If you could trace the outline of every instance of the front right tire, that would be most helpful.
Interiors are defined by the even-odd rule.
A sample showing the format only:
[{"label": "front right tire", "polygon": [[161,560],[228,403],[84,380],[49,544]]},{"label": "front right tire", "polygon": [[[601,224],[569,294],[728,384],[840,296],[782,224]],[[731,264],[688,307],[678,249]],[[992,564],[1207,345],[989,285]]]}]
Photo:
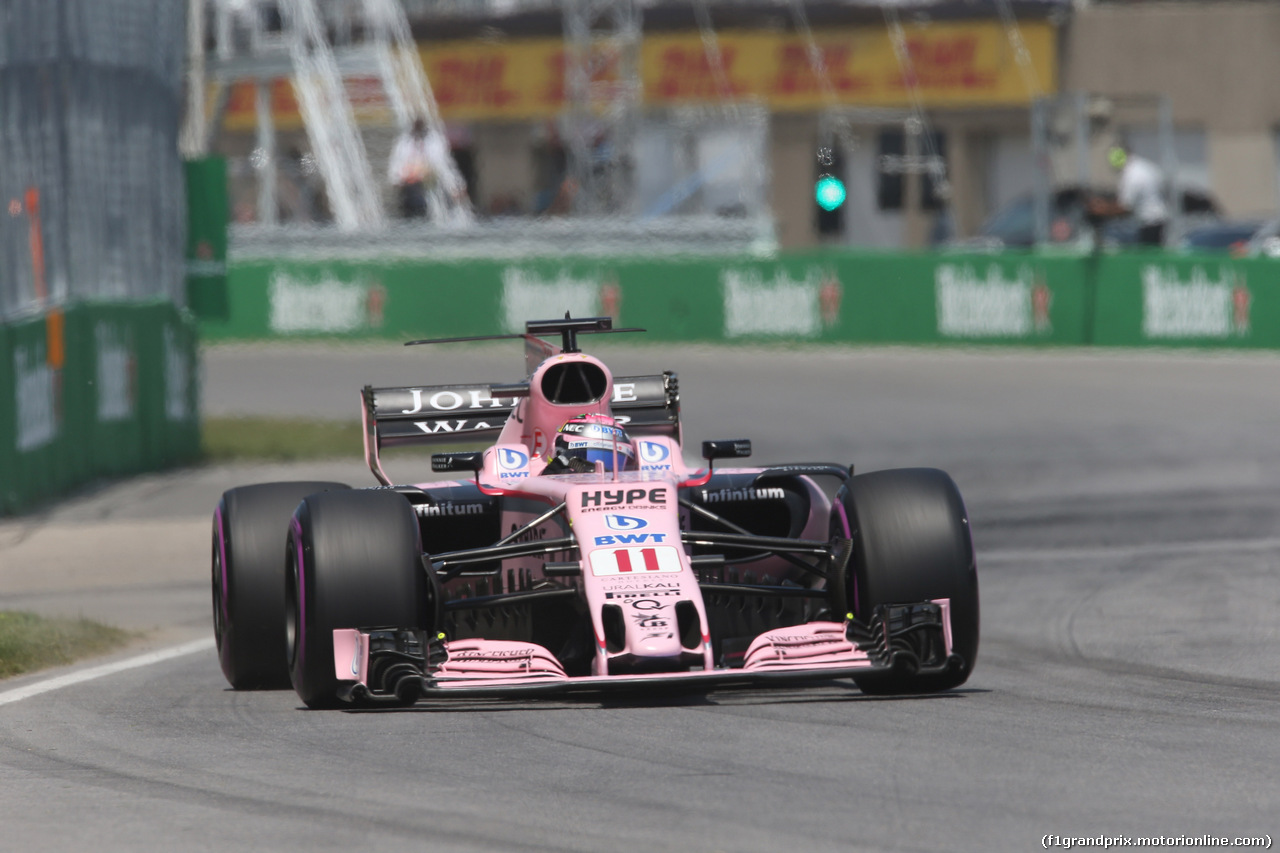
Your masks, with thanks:
[{"label": "front right tire", "polygon": [[388,490],[354,490],[310,495],[297,506],[289,531],[286,582],[286,616],[289,669],[292,685],[304,703],[312,709],[339,707],[333,650],[334,629],[368,628],[431,629],[431,588],[423,565],[420,531],[413,508],[403,496]]},{"label": "front right tire", "polygon": [[220,664],[225,677],[234,689],[287,689],[290,685],[285,642],[285,601],[284,550],[289,520],[297,504],[308,494],[350,488],[340,482],[298,481],[259,484],[230,489],[223,494],[214,514],[212,552],[212,597],[214,632]]}]

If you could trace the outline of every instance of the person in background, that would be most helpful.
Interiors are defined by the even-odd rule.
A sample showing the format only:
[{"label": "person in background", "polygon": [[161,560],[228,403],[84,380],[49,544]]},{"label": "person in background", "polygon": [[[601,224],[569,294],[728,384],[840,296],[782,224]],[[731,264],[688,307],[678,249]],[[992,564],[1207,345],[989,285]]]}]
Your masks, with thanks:
[{"label": "person in background", "polygon": [[427,200],[428,193],[440,182],[445,182],[444,189],[456,198],[465,192],[465,187],[456,187],[452,172],[448,167],[450,157],[447,140],[437,131],[429,130],[423,118],[414,119],[412,127],[396,141],[388,163],[388,180],[398,188],[402,216],[406,218],[425,218],[429,212]]},{"label": "person in background", "polygon": [[1089,203],[1089,213],[1092,218],[1101,219],[1132,215],[1137,219],[1139,226],[1137,244],[1147,246],[1163,247],[1168,211],[1162,192],[1164,176],[1158,166],[1149,160],[1133,153],[1127,144],[1121,143],[1110,150],[1108,157],[1110,164],[1120,172],[1116,199],[1094,198]]}]

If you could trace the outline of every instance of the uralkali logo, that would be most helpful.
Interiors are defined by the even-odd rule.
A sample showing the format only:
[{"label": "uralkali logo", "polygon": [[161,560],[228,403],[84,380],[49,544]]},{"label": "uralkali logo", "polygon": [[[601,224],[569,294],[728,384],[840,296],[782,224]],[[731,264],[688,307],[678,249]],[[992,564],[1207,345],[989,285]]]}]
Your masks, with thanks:
[{"label": "uralkali logo", "polygon": [[1222,338],[1247,335],[1250,330],[1250,312],[1252,297],[1243,276],[1237,276],[1229,267],[1219,266],[1217,281],[1210,278],[1205,268],[1198,265],[1192,267],[1187,281],[1180,280],[1176,268],[1164,268],[1152,264],[1142,267],[1143,297],[1143,334],[1151,339],[1186,338]]},{"label": "uralkali logo", "polygon": [[1029,265],[1020,265],[1013,279],[1006,279],[999,264],[989,264],[981,277],[973,265],[943,263],[936,268],[935,277],[938,333],[943,337],[964,338],[1026,338],[1034,333],[1043,334],[1051,331],[1049,312],[1053,294],[1045,284],[1037,282]]},{"label": "uralkali logo", "polygon": [[517,267],[506,267],[502,273],[503,286],[502,299],[503,320],[506,331],[513,333],[524,332],[526,320],[563,316],[567,310],[574,317],[599,316],[601,307],[600,294],[601,284],[593,278],[576,278],[563,270],[553,277],[545,279],[534,271]]},{"label": "uralkali logo", "polygon": [[104,423],[126,420],[132,417],[134,410],[136,389],[136,360],[131,342],[119,325],[99,320],[94,327],[96,352],[97,418]]},{"label": "uralkali logo", "polygon": [[47,363],[43,346],[38,344],[31,347],[19,345],[14,350],[15,399],[17,418],[15,447],[20,452],[35,450],[52,442],[57,434],[56,373]]},{"label": "uralkali logo", "polygon": [[815,269],[808,272],[803,280],[794,280],[785,271],[779,270],[768,281],[758,269],[728,269],[721,272],[725,319],[724,334],[729,338],[750,335],[782,335],[807,338],[817,337],[824,326],[834,325],[838,319],[840,295],[840,283],[833,275]]},{"label": "uralkali logo", "polygon": [[382,326],[386,296],[384,287],[363,281],[343,282],[331,273],[322,273],[316,281],[309,281],[278,269],[272,273],[269,288],[269,321],[272,331],[283,333],[301,333],[318,332],[337,333],[354,331],[364,328]]}]

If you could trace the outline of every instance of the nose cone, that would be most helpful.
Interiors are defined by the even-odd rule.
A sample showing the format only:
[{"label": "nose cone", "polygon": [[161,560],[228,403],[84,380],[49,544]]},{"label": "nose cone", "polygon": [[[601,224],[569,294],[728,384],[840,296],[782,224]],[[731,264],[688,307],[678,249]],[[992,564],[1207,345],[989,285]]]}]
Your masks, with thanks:
[{"label": "nose cone", "polygon": [[682,652],[672,612],[668,625],[661,627],[634,627],[631,645],[632,652],[635,656],[649,658],[678,657]]}]

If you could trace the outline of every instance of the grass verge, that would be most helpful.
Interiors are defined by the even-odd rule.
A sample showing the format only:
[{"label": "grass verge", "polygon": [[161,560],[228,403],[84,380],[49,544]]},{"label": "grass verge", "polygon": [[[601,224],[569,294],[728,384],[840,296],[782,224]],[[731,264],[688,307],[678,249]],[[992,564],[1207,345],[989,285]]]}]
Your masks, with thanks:
[{"label": "grass verge", "polygon": [[[291,461],[332,458],[363,459],[362,426],[356,421],[331,421],[295,418],[257,417],[205,417],[202,426],[202,448],[204,461],[211,463],[246,461]],[[382,458],[394,460],[399,457],[413,457],[428,461],[431,453],[469,448],[470,444],[459,443],[433,446],[383,449]]]},{"label": "grass verge", "polygon": [[48,618],[26,611],[0,611],[0,678],[5,678],[45,668],[68,664],[82,658],[110,651],[126,643],[136,635],[129,632],[97,623],[87,619],[70,619]]},{"label": "grass verge", "polygon": [[206,417],[202,426],[202,447],[205,460],[214,463],[247,460],[291,461],[305,459],[349,457],[359,458],[363,455],[362,432],[358,422],[284,418],[250,417]]}]

